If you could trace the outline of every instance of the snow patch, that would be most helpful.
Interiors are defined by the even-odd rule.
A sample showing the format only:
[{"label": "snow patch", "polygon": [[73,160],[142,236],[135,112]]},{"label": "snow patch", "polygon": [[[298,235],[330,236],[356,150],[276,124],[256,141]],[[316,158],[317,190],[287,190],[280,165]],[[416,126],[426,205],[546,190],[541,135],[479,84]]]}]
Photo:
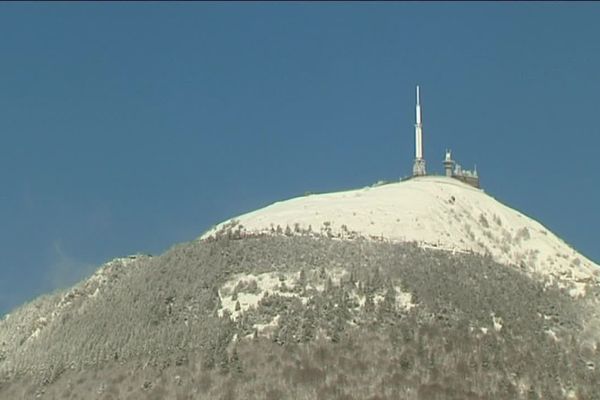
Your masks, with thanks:
[{"label": "snow patch", "polygon": [[498,317],[496,317],[493,313],[492,315],[492,320],[493,326],[495,331],[499,332],[501,330],[503,326],[503,322],[502,318]]},{"label": "snow patch", "polygon": [[[349,273],[344,268],[330,268],[326,270],[311,269],[307,272],[268,272],[257,274],[238,274],[233,276],[220,287],[218,291],[221,307],[216,311],[220,317],[228,316],[234,320],[238,319],[249,310],[257,308],[261,300],[268,295],[275,295],[299,298],[302,304],[307,304],[312,292],[323,292],[326,288],[325,281],[337,286],[341,285],[343,280]],[[411,292],[404,292],[400,286],[394,286],[395,307],[399,310],[410,311],[415,305]],[[366,303],[366,296],[358,293],[358,288],[347,290],[349,299],[353,300],[358,308],[364,307]],[[279,319],[275,319],[265,324],[254,324],[253,328],[259,333],[265,334],[265,329],[270,329],[277,325]],[[383,290],[373,294],[373,304],[378,305],[385,300],[386,294]]]},{"label": "snow patch", "polygon": [[556,342],[560,341],[559,340],[558,336],[557,336],[555,331],[551,329],[546,329],[545,332],[550,337]]},{"label": "snow patch", "polygon": [[[280,316],[276,315],[269,323],[265,324],[255,324],[252,326],[256,329],[257,333],[259,333],[263,335],[268,335],[274,331],[277,327],[279,322]],[[251,336],[253,335],[249,335],[247,336]]]},{"label": "snow patch", "polygon": [[408,311],[417,305],[413,302],[412,295],[410,292],[406,292],[402,291],[400,287],[396,286],[395,288],[396,294],[396,306],[401,309],[407,310]]},{"label": "snow patch", "polygon": [[[218,292],[221,303],[221,307],[218,311],[218,316],[223,316],[227,311],[234,320],[250,308],[256,308],[261,300],[268,294],[276,294],[281,296],[294,297],[299,298],[304,305],[308,301],[308,297],[302,296],[298,293],[290,290],[300,283],[300,272],[268,272],[255,275],[253,274],[238,274],[234,276],[221,287]],[[322,281],[331,280],[334,285],[339,285],[347,271],[341,268],[331,268],[326,271]],[[321,292],[325,290],[325,283],[309,283],[306,284],[306,290],[315,290]],[[312,273],[318,273],[313,270]]]},{"label": "snow patch", "polygon": [[569,291],[569,295],[574,298],[581,297],[585,296],[587,284],[582,282],[572,282]]}]

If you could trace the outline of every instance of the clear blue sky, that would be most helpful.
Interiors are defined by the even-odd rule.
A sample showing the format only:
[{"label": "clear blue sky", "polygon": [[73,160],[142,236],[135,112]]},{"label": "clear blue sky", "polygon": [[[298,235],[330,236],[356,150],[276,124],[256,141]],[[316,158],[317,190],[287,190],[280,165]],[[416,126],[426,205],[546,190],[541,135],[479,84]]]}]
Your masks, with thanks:
[{"label": "clear blue sky", "polygon": [[442,171],[443,150],[449,146],[463,166],[477,164],[486,193],[540,221],[588,257],[600,262],[598,240],[600,195],[598,157],[600,146],[600,3],[212,3],[83,3],[1,3],[0,13],[0,314],[46,291],[72,284],[109,259],[137,252],[159,254],[175,243],[194,239],[211,226],[227,218],[309,191],[330,191],[367,186],[381,179],[392,180],[410,174],[413,155],[414,89],[417,82],[422,88],[426,158],[430,169]]}]

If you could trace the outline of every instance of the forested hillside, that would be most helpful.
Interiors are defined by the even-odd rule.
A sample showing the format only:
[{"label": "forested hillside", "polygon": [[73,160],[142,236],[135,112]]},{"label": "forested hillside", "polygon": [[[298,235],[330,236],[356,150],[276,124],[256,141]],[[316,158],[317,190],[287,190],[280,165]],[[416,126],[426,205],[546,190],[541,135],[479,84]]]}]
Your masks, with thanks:
[{"label": "forested hillside", "polygon": [[218,239],[180,244],[158,257],[141,256],[109,263],[88,280],[67,291],[46,296],[24,306],[0,322],[0,398],[94,399],[149,398],[363,399],[502,398],[598,398],[599,379],[595,367],[600,361],[594,329],[596,287],[589,286],[586,297],[574,299],[567,290],[527,276],[516,266],[502,265],[485,256],[424,249],[416,245],[362,240],[342,241],[326,237],[276,235],[239,238],[235,235],[222,235]]}]

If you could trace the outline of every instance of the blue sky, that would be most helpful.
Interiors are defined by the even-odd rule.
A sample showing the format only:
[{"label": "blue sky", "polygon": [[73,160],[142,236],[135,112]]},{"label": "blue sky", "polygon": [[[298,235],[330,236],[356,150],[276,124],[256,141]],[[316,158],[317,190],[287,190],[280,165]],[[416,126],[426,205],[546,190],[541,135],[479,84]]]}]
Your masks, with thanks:
[{"label": "blue sky", "polygon": [[457,160],[469,168],[476,162],[486,193],[540,221],[589,258],[600,262],[597,234],[600,223],[597,154],[600,147],[600,31],[598,3],[235,3],[83,3],[1,3],[0,13],[0,314],[46,291],[74,283],[111,258],[138,252],[158,254],[179,242],[194,239],[212,225],[232,216],[311,191],[330,191],[367,186],[381,179],[392,180],[410,174],[413,155],[414,85],[422,86],[425,152],[429,169],[441,172],[444,149],[449,146]]}]

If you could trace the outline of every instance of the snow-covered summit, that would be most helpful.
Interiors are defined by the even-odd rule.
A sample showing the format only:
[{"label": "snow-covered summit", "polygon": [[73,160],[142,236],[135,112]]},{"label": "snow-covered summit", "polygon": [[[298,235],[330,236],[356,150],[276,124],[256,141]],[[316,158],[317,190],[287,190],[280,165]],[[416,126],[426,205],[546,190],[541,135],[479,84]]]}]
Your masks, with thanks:
[{"label": "snow-covered summit", "polygon": [[498,262],[519,266],[527,272],[545,276],[554,281],[568,281],[582,284],[593,281],[600,272],[599,266],[576,251],[538,222],[511,208],[504,205],[482,191],[449,177],[424,176],[401,182],[348,191],[305,196],[279,202],[221,223],[203,235],[200,240],[213,236],[220,230],[234,222],[242,233],[293,233],[309,231],[343,239],[360,237],[398,242],[417,241],[421,246],[456,251],[471,251],[483,254],[489,253]]}]

